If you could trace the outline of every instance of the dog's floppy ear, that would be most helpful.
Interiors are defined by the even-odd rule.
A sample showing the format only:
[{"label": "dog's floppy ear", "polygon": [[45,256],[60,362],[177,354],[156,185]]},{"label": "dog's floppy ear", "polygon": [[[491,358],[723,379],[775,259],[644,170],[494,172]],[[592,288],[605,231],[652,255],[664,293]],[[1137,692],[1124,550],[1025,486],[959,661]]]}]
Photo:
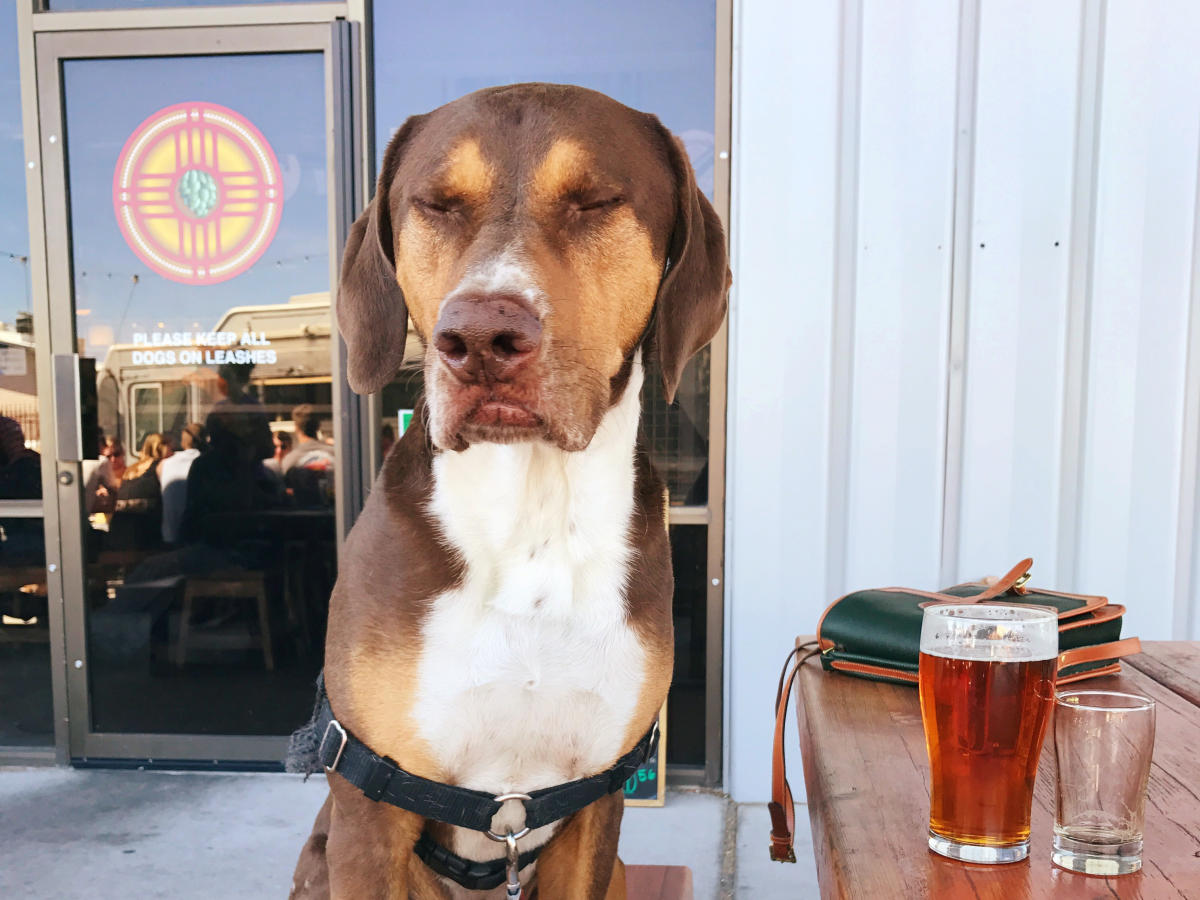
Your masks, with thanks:
[{"label": "dog's floppy ear", "polygon": [[411,117],[394,135],[385,152],[373,200],[354,223],[344,251],[336,308],[338,325],[348,349],[348,381],[355,393],[366,394],[380,390],[394,376],[403,361],[407,330],[407,313],[405,301],[397,280],[394,253],[394,235],[389,202],[389,192],[396,175],[403,152],[416,128],[418,117]]},{"label": "dog's floppy ear", "polygon": [[681,141],[659,124],[676,184],[676,217],[668,249],[668,270],[658,290],[652,338],[660,364],[666,400],[673,401],[683,370],[689,359],[712,339],[724,319],[727,296],[732,279],[728,266],[723,229],[714,208],[697,186],[691,164]]}]

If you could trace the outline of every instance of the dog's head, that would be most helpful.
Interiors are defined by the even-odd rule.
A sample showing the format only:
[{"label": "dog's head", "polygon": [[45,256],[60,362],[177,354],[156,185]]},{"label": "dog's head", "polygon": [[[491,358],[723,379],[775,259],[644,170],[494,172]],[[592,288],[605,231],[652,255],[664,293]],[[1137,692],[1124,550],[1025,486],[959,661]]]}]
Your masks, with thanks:
[{"label": "dog's head", "polygon": [[730,280],[722,230],[712,206],[698,189],[684,148],[652,115],[637,112],[593,91],[565,85],[527,84],[481,91],[407,121],[392,138],[383,158],[375,198],[354,226],[346,248],[337,305],[338,324],[349,348],[349,384],[361,394],[378,390],[392,378],[403,359],[408,316],[422,339],[431,439],[440,448],[461,449],[480,441],[546,440],[568,451],[587,447],[606,409],[621,397],[637,347],[649,342],[657,353],[667,397],[672,398],[687,360],[710,340],[722,322]]}]

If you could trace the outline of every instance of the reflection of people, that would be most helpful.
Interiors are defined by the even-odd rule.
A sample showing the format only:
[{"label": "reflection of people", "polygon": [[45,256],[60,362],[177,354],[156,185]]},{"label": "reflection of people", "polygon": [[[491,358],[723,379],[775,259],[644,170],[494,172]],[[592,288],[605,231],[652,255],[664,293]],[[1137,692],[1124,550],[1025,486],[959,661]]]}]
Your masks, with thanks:
[{"label": "reflection of people", "polygon": [[162,497],[162,536],[164,541],[173,544],[179,540],[180,527],[186,507],[188,473],[195,459],[199,457],[205,446],[205,427],[198,423],[191,423],[183,427],[180,437],[181,449],[162,461],[159,475]]},{"label": "reflection of people", "polygon": [[318,418],[314,407],[309,404],[302,404],[294,408],[292,416],[298,443],[284,458],[281,463],[285,483],[296,505],[302,508],[328,506],[332,501],[335,455],[333,447],[320,439]]},{"label": "reflection of people", "polygon": [[[40,454],[26,448],[24,433],[19,423],[12,418],[0,416],[0,500],[38,499],[42,496]],[[44,558],[44,533],[40,518],[0,519],[0,565],[40,565]]]},{"label": "reflection of people", "polygon": [[26,448],[23,430],[17,420],[0,415],[0,499],[37,499],[42,496],[40,462],[40,454]]},{"label": "reflection of people", "polygon": [[319,420],[315,408],[309,404],[301,404],[293,409],[292,415],[297,443],[281,460],[281,469],[285,475],[294,467],[299,465],[309,468],[332,468],[335,458],[334,450],[330,445],[320,439],[319,428]]},{"label": "reflection of people", "polygon": [[293,437],[290,432],[280,431],[273,431],[272,436],[274,451],[273,457],[265,461],[266,467],[277,477],[282,477],[282,460],[291,450],[294,445]]},{"label": "reflection of people", "polygon": [[85,490],[86,509],[89,516],[98,512],[110,517],[114,511],[118,489],[127,467],[124,445],[118,437],[107,436],[100,450],[101,461],[88,479]]},{"label": "reflection of people", "polygon": [[161,433],[149,433],[144,440],[139,459],[126,470],[119,486],[110,534],[110,544],[116,549],[153,549],[161,540],[162,518],[162,497],[159,476],[159,466],[171,453],[170,444]]},{"label": "reflection of people", "polygon": [[205,425],[211,440],[218,432],[225,431],[232,433],[245,459],[260,461],[274,456],[274,445],[266,413],[261,404],[248,388],[253,365],[239,364],[224,364],[219,368],[217,387],[222,396],[214,405],[207,418]]},{"label": "reflection of people", "polygon": [[395,442],[395,431],[390,423],[383,423],[381,430],[381,458],[386,457]]},{"label": "reflection of people", "polygon": [[293,434],[283,431],[275,431],[273,434],[273,440],[275,448],[274,459],[276,470],[282,472],[282,461],[292,449],[294,445]]},{"label": "reflection of people", "polygon": [[274,446],[266,414],[258,400],[246,390],[251,366],[227,365],[221,367],[219,385],[226,396],[215,404],[206,421],[209,449],[194,460],[187,476],[186,507],[181,526],[181,538],[188,541],[204,540],[219,546],[226,544],[229,537],[220,527],[207,524],[210,516],[268,508],[281,502],[278,478],[270,473],[264,462],[273,455]]}]

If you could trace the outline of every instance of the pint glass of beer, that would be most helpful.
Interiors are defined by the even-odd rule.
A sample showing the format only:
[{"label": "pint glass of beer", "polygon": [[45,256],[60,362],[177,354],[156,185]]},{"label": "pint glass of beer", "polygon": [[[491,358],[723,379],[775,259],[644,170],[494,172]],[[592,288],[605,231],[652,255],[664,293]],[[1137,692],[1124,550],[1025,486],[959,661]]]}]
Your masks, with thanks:
[{"label": "pint glass of beer", "polygon": [[920,704],[931,771],[929,847],[940,855],[976,863],[1001,863],[1019,861],[1028,855],[1031,806],[1037,765],[1054,696],[1058,644],[1056,611],[1028,606],[938,604],[927,607],[923,615],[919,667]]}]

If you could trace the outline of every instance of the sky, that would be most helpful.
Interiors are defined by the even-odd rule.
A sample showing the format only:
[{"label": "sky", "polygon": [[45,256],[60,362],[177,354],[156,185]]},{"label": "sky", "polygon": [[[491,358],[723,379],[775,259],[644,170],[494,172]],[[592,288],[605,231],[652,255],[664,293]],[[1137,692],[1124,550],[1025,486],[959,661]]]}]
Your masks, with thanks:
[{"label": "sky", "polygon": [[28,309],[28,266],[12,258],[27,256],[29,247],[25,189],[25,169],[16,31],[16,3],[0,2],[0,321],[11,326],[18,311]]}]

